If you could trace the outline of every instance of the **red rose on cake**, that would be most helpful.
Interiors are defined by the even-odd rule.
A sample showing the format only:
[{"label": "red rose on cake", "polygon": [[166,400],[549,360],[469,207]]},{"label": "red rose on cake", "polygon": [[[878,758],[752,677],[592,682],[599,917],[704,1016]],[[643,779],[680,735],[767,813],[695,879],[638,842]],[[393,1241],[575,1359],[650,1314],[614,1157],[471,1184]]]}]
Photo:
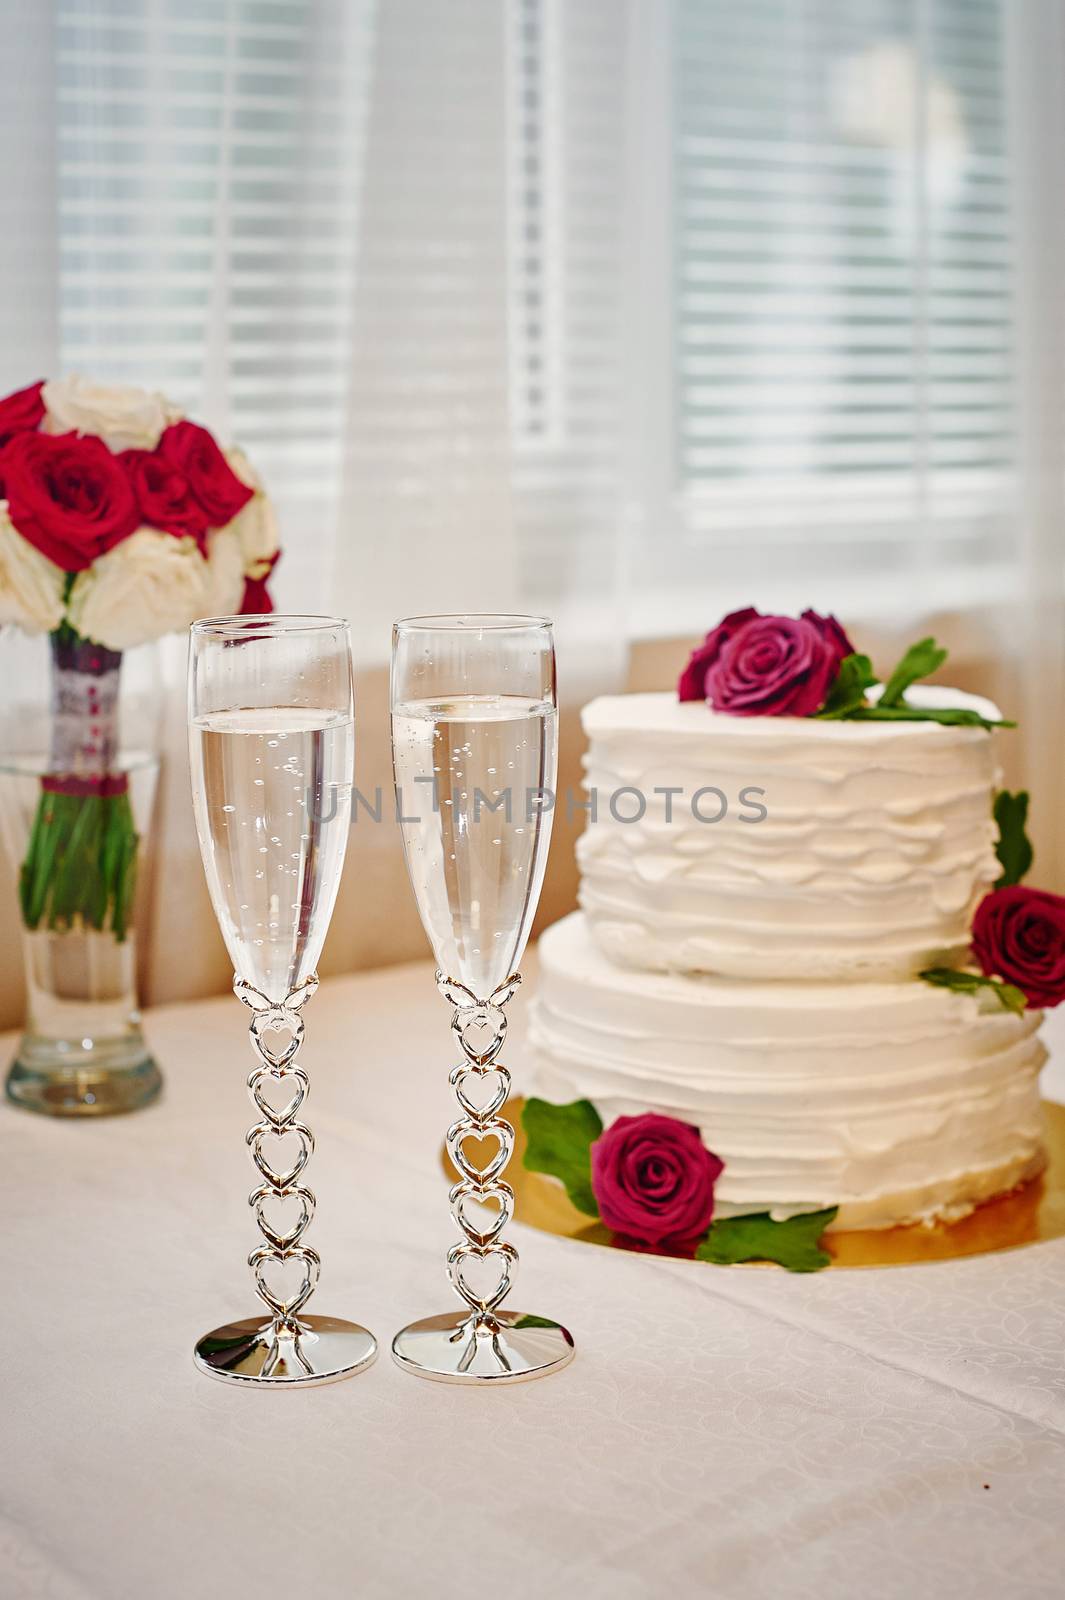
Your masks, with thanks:
[{"label": "red rose on cake", "polygon": [[714,1213],[714,1186],[725,1164],[705,1147],[696,1128],[675,1118],[654,1113],[619,1117],[590,1146],[592,1188],[602,1221],[615,1232],[648,1245],[692,1243],[707,1231]]},{"label": "red rose on cake", "polygon": [[703,643],[697,647],[681,675],[678,685],[678,696],[681,701],[705,700],[707,695],[706,681],[709,670],[716,662],[724,645],[748,622],[761,616],[753,606],[729,614],[713,629],[707,634]]},{"label": "red rose on cake", "polygon": [[1000,888],[987,895],[977,908],[972,929],[973,953],[984,975],[1001,979],[1021,990],[1032,1008],[1053,1007],[1065,1000],[1065,897],[1016,884]]},{"label": "red rose on cake", "polygon": [[677,685],[681,701],[703,699],[716,711],[742,716],[811,716],[822,707],[845,657],[853,653],[853,646],[837,619],[807,610],[798,618],[762,614],[752,607],[729,614],[694,652]]}]

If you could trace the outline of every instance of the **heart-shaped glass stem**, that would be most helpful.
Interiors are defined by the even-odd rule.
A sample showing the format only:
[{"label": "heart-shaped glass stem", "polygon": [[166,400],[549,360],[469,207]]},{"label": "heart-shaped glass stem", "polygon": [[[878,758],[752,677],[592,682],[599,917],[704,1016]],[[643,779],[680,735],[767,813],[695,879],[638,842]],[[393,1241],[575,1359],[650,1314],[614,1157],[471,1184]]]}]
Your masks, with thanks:
[{"label": "heart-shaped glass stem", "polygon": [[486,1001],[479,1001],[469,990],[438,975],[439,988],[456,1010],[451,1029],[466,1058],[451,1070],[450,1081],[462,1113],[448,1129],[445,1147],[460,1178],[448,1194],[454,1219],[463,1237],[447,1254],[447,1268],[451,1285],[463,1306],[461,1313],[424,1319],[401,1330],[393,1340],[393,1353],[399,1365],[422,1376],[463,1383],[510,1382],[545,1374],[566,1365],[573,1355],[573,1342],[566,1329],[549,1319],[501,1310],[512,1286],[518,1263],[517,1249],[500,1237],[513,1215],[514,1191],[501,1177],[514,1149],[514,1128],[500,1115],[510,1090],[510,1074],[498,1059],[507,1026],[501,1009],[519,984],[515,974]]},{"label": "heart-shaped glass stem", "polygon": [[453,1287],[480,1318],[487,1318],[500,1304],[511,1288],[513,1271],[517,1263],[517,1252],[512,1245],[497,1240],[486,1244],[467,1242],[453,1247],[448,1254],[448,1270]]},{"label": "heart-shaped glass stem", "polygon": [[[308,1163],[314,1147],[313,1135],[305,1124],[291,1121],[281,1125],[268,1121],[251,1128],[247,1137],[252,1149],[252,1156],[256,1167],[275,1193],[282,1195],[295,1183]],[[277,1171],[270,1157],[283,1160],[278,1147],[291,1148],[291,1139],[296,1140],[296,1147],[289,1157],[290,1166]]]},{"label": "heart-shaped glass stem", "polygon": [[[290,1123],[298,1111],[309,1089],[309,1081],[302,1069],[297,1068],[287,1071],[273,1071],[266,1076],[257,1068],[249,1076],[248,1085],[253,1101],[265,1120],[280,1128]],[[291,1081],[296,1085],[289,1099],[281,1106],[277,1106],[277,1085],[288,1087]]]},{"label": "heart-shaped glass stem", "polygon": [[[479,999],[466,987],[438,973],[438,988],[455,1009],[451,1029],[465,1057],[452,1071],[449,1077],[462,1113],[447,1130],[447,1152],[461,1179],[451,1192],[452,1213],[465,1239],[449,1253],[448,1268],[453,1288],[477,1316],[487,1317],[508,1293],[517,1260],[516,1249],[498,1238],[513,1214],[513,1190],[499,1179],[513,1153],[514,1129],[499,1113],[508,1099],[511,1074],[497,1059],[507,1036],[507,1020],[503,1009],[521,982],[517,974],[509,976],[488,999]],[[496,1274],[486,1289],[471,1283],[471,1273],[486,1261],[494,1264]]]},{"label": "heart-shaped glass stem", "polygon": [[[249,1257],[258,1294],[279,1320],[290,1321],[309,1298],[318,1281],[320,1262],[314,1251],[299,1243],[313,1216],[316,1203],[314,1193],[300,1180],[314,1149],[314,1137],[309,1127],[297,1117],[309,1091],[309,1080],[303,1069],[294,1063],[306,1030],[300,1010],[318,986],[313,976],[287,999],[275,1004],[242,980],[235,982],[235,991],[253,1013],[250,1028],[251,1043],[260,1063],[248,1076],[249,1093],[262,1118],[246,1135],[252,1159],[263,1182],[249,1198],[265,1243]],[[279,1270],[288,1269],[293,1261],[304,1265],[298,1288],[284,1295],[271,1286]],[[292,1219],[287,1227],[278,1223],[277,1210],[282,1206]],[[264,1208],[273,1203],[273,1221]]]},{"label": "heart-shaped glass stem", "polygon": [[[491,1193],[494,1179],[506,1168],[513,1150],[514,1132],[513,1126],[500,1117],[478,1118],[467,1116],[453,1123],[447,1132],[447,1149],[453,1163],[464,1178],[476,1184],[482,1194]],[[467,1144],[491,1146],[493,1140],[496,1148],[483,1164],[478,1165],[466,1148]]]},{"label": "heart-shaped glass stem", "polygon": [[[295,1317],[314,1291],[320,1274],[320,1259],[314,1250],[305,1246],[296,1246],[282,1250],[264,1244],[249,1257],[254,1274],[257,1292],[277,1319],[288,1322]],[[290,1271],[293,1264],[298,1268],[295,1274]]]},{"label": "heart-shaped glass stem", "polygon": [[[260,1231],[268,1243],[282,1253],[298,1242],[314,1215],[316,1201],[313,1192],[302,1184],[278,1193],[271,1184],[264,1184],[251,1195],[250,1199]],[[290,1220],[287,1229],[282,1223],[279,1211]]]},{"label": "heart-shaped glass stem", "polygon": [[301,1315],[318,1282],[321,1264],[317,1251],[301,1242],[317,1208],[313,1191],[300,1179],[315,1147],[313,1133],[298,1116],[310,1089],[307,1074],[294,1061],[304,1036],[304,1021],[297,1011],[313,993],[318,980],[311,978],[297,992],[294,1003],[273,1004],[244,981],[235,983],[236,992],[253,1012],[249,1033],[258,1064],[248,1077],[248,1092],[261,1118],[247,1133],[247,1143],[261,1182],[248,1198],[264,1242],[248,1256],[256,1292],[272,1317],[266,1327],[241,1322],[207,1335],[197,1348],[197,1361],[212,1374],[258,1383],[309,1383],[358,1371],[372,1359],[376,1348],[372,1336],[354,1324]]},{"label": "heart-shaped glass stem", "polygon": [[[449,1080],[462,1110],[471,1118],[494,1117],[506,1102],[510,1089],[510,1074],[503,1066],[487,1067],[460,1065],[453,1069]],[[470,1083],[481,1088],[482,1094],[480,1098],[468,1094],[467,1087]],[[488,1091],[484,1091],[487,1079]]]},{"label": "heart-shaped glass stem", "polygon": [[464,1180],[453,1187],[449,1194],[453,1217],[468,1240],[480,1245],[486,1245],[494,1241],[510,1221],[513,1213],[514,1193],[508,1184],[500,1183],[494,1184],[490,1194],[485,1192],[481,1184]]}]

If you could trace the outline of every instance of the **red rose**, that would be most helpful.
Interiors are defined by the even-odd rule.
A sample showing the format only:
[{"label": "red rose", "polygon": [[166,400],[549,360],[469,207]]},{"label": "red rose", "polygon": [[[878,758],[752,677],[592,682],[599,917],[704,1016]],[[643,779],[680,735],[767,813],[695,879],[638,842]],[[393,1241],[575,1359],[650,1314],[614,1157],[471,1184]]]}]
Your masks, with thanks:
[{"label": "red rose", "polygon": [[681,701],[706,700],[706,681],[708,670],[716,661],[724,645],[742,625],[762,615],[754,608],[749,607],[729,614],[706,635],[704,642],[693,653],[678,682],[678,696]]},{"label": "red rose", "polygon": [[67,572],[79,572],[134,531],[140,521],[137,506],[128,478],[114,454],[97,438],[72,434],[58,436],[29,432],[16,434],[4,449],[0,463],[11,519],[18,531],[43,554]]},{"label": "red rose", "polygon": [[707,699],[715,710],[739,716],[810,716],[820,709],[837,674],[840,659],[838,642],[824,636],[819,625],[807,620],[768,615],[748,621],[725,643],[705,679]]},{"label": "red rose", "polygon": [[854,647],[842,626],[833,615],[822,616],[812,609],[807,609],[801,613],[800,620],[809,623],[817,629],[826,645],[832,650],[836,657],[836,671],[846,656],[855,653]]},{"label": "red rose", "polygon": [[0,400],[0,449],[17,433],[37,431],[43,419],[45,409],[41,393],[44,382],[39,382],[12,393]]},{"label": "red rose", "polygon": [[207,515],[198,500],[193,497],[187,477],[162,452],[130,449],[122,452],[117,457],[128,474],[143,522],[161,531],[177,536],[190,535],[204,548],[208,524]]},{"label": "red rose", "polygon": [[191,493],[206,515],[209,527],[223,528],[239,513],[252,497],[254,491],[236,476],[209,431],[186,420],[167,428],[160,439],[158,450],[186,479]]},{"label": "red rose", "polygon": [[275,607],[267,588],[267,584],[280,558],[280,552],[276,552],[269,560],[266,572],[260,577],[252,577],[246,578],[240,610],[241,615],[263,615],[272,613]]},{"label": "red rose", "polygon": [[977,907],[972,928],[972,950],[985,976],[1001,978],[1022,990],[1032,1008],[1051,1007],[1065,1000],[1065,897],[1015,884],[990,892]]},{"label": "red rose", "polygon": [[[705,699],[709,697],[709,673],[716,665],[725,647],[750,624],[757,622],[793,624],[791,618],[766,617],[755,608],[748,607],[730,614],[715,628],[708,633],[703,643],[693,653],[678,683],[678,694],[681,701]],[[808,608],[801,615],[800,622],[816,632],[823,648],[817,659],[829,661],[829,688],[836,677],[841,661],[855,649],[834,615],[823,616]],[[756,712],[736,711],[736,714],[784,714],[780,711],[770,712],[761,708]],[[715,701],[716,709],[733,711],[736,707]],[[809,715],[810,711],[791,711],[797,715]],[[817,710],[822,702],[818,701],[811,709]],[[821,672],[819,667],[815,678],[820,681]]]},{"label": "red rose", "polygon": [[648,1245],[690,1243],[706,1232],[713,1217],[715,1184],[725,1164],[704,1146],[697,1129],[675,1118],[651,1113],[633,1117],[621,1116],[591,1144],[591,1183],[602,1221],[612,1230]]}]

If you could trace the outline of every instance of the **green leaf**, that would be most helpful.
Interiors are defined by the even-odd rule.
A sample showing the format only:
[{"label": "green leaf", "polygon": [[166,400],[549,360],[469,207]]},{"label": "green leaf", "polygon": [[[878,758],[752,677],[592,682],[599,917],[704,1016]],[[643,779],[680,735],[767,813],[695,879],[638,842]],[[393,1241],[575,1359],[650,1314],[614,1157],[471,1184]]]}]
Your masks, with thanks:
[{"label": "green leaf", "polygon": [[864,703],[866,689],[877,682],[869,656],[852,653],[844,658],[840,665],[838,673],[822,708],[816,715],[824,719],[841,719]]},{"label": "green leaf", "polygon": [[996,794],[993,812],[999,835],[995,850],[1003,872],[994,885],[995,889],[1020,883],[1032,865],[1033,849],[1025,828],[1029,803],[1028,791],[1020,791],[1014,794],[1004,790]]},{"label": "green leaf", "polygon": [[110,919],[115,938],[121,943],[128,931],[136,882],[138,839],[128,795],[68,795],[46,792],[40,798],[19,880],[22,915],[26,927],[63,931],[79,925],[101,931]]},{"label": "green leaf", "polygon": [[565,1105],[556,1105],[531,1097],[524,1106],[523,1125],[528,1140],[523,1163],[527,1169],[546,1173],[562,1180],[571,1201],[577,1209],[592,1217],[599,1215],[591,1183],[590,1146],[602,1132],[602,1122],[591,1101],[581,1100]]},{"label": "green leaf", "polygon": [[961,993],[975,995],[985,989],[992,991],[1003,1008],[1017,1015],[1023,1014],[1028,1002],[1022,990],[1001,980],[970,971],[945,968],[934,968],[922,971],[919,975],[921,979],[935,986]]},{"label": "green leaf", "polygon": [[1014,723],[1001,719],[988,719],[974,709],[967,707],[916,706],[904,701],[905,690],[918,680],[937,670],[947,658],[947,652],[930,637],[910,647],[892,673],[878,699],[873,703],[866,702],[865,693],[876,681],[868,656],[851,655],[845,658],[819,717],[834,720],[935,722],[945,726],[1012,727]]},{"label": "green leaf", "polygon": [[902,705],[905,690],[919,680],[928,676],[942,666],[948,655],[947,650],[936,645],[934,638],[928,637],[909,648],[890,676],[878,703],[886,709]]},{"label": "green leaf", "polygon": [[724,1265],[753,1260],[773,1261],[795,1272],[817,1271],[830,1264],[831,1256],[819,1247],[821,1236],[837,1215],[838,1207],[795,1216],[783,1221],[775,1221],[767,1212],[716,1220],[696,1251],[696,1258]]},{"label": "green leaf", "polygon": [[860,707],[846,714],[848,720],[873,721],[887,721],[934,722],[947,726],[963,726],[980,727],[986,729],[1016,727],[1016,722],[1004,719],[989,719],[971,708],[955,707],[920,707],[909,704],[892,707],[884,706],[881,701],[874,704]]}]

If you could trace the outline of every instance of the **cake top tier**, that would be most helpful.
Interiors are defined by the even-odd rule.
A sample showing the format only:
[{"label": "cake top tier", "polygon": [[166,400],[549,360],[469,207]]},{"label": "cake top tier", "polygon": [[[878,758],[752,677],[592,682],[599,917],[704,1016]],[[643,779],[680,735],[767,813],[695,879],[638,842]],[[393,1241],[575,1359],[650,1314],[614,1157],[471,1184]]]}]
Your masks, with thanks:
[{"label": "cake top tier", "polygon": [[[994,743],[987,728],[925,721],[840,721],[784,716],[742,717],[712,712],[703,702],[679,702],[671,692],[600,698],[585,708],[587,785],[597,812],[579,841],[580,899],[594,937],[607,958],[630,967],[770,979],[888,980],[965,960],[974,908],[999,875],[992,806],[998,777]],[[992,719],[997,714],[989,702],[939,687],[910,689],[909,704],[968,709]]]},{"label": "cake top tier", "polygon": [[[949,747],[989,741],[989,731],[979,727],[951,726],[921,721],[838,721],[806,717],[775,716],[769,717],[737,716],[715,712],[701,701],[680,701],[672,690],[599,697],[583,709],[582,722],[589,739],[618,734],[680,736],[686,739],[743,740],[761,744],[797,741],[808,747],[811,739],[853,747],[864,744],[877,747],[899,740],[930,740]],[[922,685],[909,688],[906,699],[915,706],[972,710],[992,722],[1002,715],[991,701],[947,687]],[[869,701],[876,702],[878,687],[869,691]]]}]

